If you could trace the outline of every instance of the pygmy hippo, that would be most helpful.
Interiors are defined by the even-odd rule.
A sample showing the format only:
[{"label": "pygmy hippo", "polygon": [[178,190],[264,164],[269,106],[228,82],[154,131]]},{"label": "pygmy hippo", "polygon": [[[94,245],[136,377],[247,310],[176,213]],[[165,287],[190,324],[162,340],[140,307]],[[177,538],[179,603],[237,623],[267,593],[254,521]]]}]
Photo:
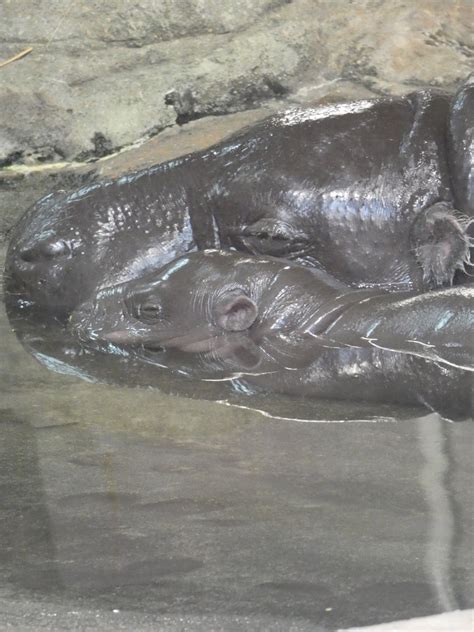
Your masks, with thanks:
[{"label": "pygmy hippo", "polygon": [[98,182],[68,194],[62,190],[37,202],[13,230],[6,268],[7,291],[20,306],[39,306],[58,318],[65,318],[99,288],[129,280],[158,269],[181,254],[197,249],[232,247],[250,253],[282,257],[324,270],[351,286],[417,289],[451,284],[455,273],[469,261],[469,238],[465,230],[474,213],[474,148],[472,137],[474,126],[474,84],[467,82],[454,98],[428,91],[407,95],[293,110],[266,119],[211,148],[111,181]]},{"label": "pygmy hippo", "polygon": [[84,343],[132,348],[147,359],[156,352],[159,365],[177,366],[189,375],[218,379],[235,379],[249,387],[314,397],[425,405],[434,410],[468,416],[472,414],[474,355],[474,287],[469,285],[423,293],[412,291],[392,293],[378,289],[354,290],[315,269],[306,268],[274,258],[255,257],[235,252],[202,251],[184,256],[165,266],[161,272],[103,290],[76,310],[70,318],[70,328]]}]

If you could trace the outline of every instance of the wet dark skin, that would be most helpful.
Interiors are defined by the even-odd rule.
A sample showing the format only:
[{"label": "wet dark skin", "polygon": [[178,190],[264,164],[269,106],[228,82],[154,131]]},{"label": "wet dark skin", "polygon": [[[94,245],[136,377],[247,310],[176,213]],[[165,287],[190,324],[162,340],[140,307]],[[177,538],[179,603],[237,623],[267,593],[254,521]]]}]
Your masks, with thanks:
[{"label": "wet dark skin", "polygon": [[189,376],[223,380],[236,379],[247,388],[255,388],[308,397],[360,400],[385,403],[422,404],[450,417],[468,417],[472,415],[472,380],[474,368],[474,286],[468,285],[425,293],[413,291],[391,293],[378,289],[354,290],[322,272],[271,258],[256,257],[234,252],[205,251],[184,256],[165,266],[163,270],[120,285],[104,289],[73,312],[69,322],[69,331],[88,347],[114,353],[120,347],[147,361],[183,371]]},{"label": "wet dark skin", "polygon": [[240,251],[281,257],[323,270],[353,287],[380,287],[394,289],[426,289],[450,284],[469,259],[469,237],[465,230],[474,213],[472,192],[474,155],[472,144],[465,141],[473,127],[472,84],[466,84],[454,98],[425,91],[403,97],[293,110],[265,120],[210,149],[108,182],[102,182],[71,193],[58,192],[38,202],[13,230],[6,266],[6,289],[20,307],[35,306],[64,321],[73,309],[99,288],[129,280],[159,268],[176,257],[195,249],[236,247]]}]

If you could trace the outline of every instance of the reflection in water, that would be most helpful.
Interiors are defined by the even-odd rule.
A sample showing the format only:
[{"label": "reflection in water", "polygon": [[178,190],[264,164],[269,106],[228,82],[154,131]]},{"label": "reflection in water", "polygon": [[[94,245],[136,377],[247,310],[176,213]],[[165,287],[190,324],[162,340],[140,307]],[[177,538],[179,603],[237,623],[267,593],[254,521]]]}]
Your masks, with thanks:
[{"label": "reflection in water", "polygon": [[430,514],[430,519],[428,528],[427,547],[425,562],[428,574],[432,577],[432,582],[437,594],[440,607],[445,611],[455,610],[459,607],[451,583],[451,567],[454,532],[454,516],[452,502],[446,486],[447,473],[450,465],[446,449],[446,443],[444,435],[442,422],[434,415],[429,415],[417,421],[419,436],[420,451],[425,460],[425,464],[420,473],[420,481],[425,494],[425,498]]},{"label": "reflection in water", "polygon": [[[14,411],[2,409],[0,413],[1,440],[0,444],[1,506],[1,538],[2,566],[12,569],[12,577],[17,572],[27,577],[34,568],[35,559],[54,560],[57,553],[55,546],[42,475],[36,434],[31,426],[16,417]],[[61,583],[56,569],[51,567],[48,577],[49,585],[59,587]]]},{"label": "reflection in water", "polygon": [[[431,614],[461,605],[473,606],[472,515],[465,508],[472,505],[472,430],[469,424],[447,424],[434,415],[415,420],[408,418],[418,411],[393,407],[299,401],[277,396],[256,395],[252,401],[221,383],[199,383],[183,378],[179,380],[157,367],[117,356],[97,358],[80,352],[64,340],[48,340],[37,331],[25,331],[24,344],[44,362],[38,365],[19,345],[2,314],[0,318],[0,431],[2,503],[0,510],[0,584],[4,601],[19,599],[77,611],[84,607],[104,612],[131,610],[145,614],[201,618],[218,616],[227,621],[246,616],[247,625],[269,618],[268,629],[287,629],[296,621],[327,630]],[[329,421],[362,420],[374,423],[290,423],[288,419]],[[45,368],[49,361],[60,373]]]},{"label": "reflection in water", "polygon": [[[141,354],[130,354],[118,347],[107,348],[105,354],[86,348],[64,328],[42,320],[40,315],[10,313],[10,321],[23,348],[48,369],[61,375],[79,378],[85,382],[114,385],[127,388],[153,389],[160,392],[195,399],[212,401],[229,406],[235,406],[273,418],[289,421],[372,421],[377,422],[401,416],[407,418],[417,409],[414,405],[403,410],[389,402],[385,405],[377,403],[297,398],[291,398],[259,390],[254,387],[248,387],[242,377],[217,379],[207,377],[206,368],[203,369],[202,378],[197,377],[191,378],[182,369],[182,355],[187,360],[194,354],[176,354],[175,368],[168,355],[166,364],[157,363],[155,356],[145,357]],[[211,367],[213,376],[216,368]]]},{"label": "reflection in water", "polygon": [[233,403],[223,400],[217,400],[216,403],[253,412],[267,418],[275,420],[292,422],[315,423],[329,424],[338,423],[391,423],[396,421],[396,419],[392,417],[382,417],[378,416],[371,418],[356,419],[348,418],[320,419],[305,419],[303,416],[299,417],[291,417],[279,415],[275,412],[271,412],[259,409],[254,406],[246,406],[242,404]]}]

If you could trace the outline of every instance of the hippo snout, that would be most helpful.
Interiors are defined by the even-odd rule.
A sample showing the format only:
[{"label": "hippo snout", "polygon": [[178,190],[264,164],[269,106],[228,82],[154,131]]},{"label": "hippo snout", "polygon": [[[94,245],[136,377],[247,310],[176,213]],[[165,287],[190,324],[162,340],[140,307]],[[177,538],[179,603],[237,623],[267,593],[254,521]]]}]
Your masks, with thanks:
[{"label": "hippo snout", "polygon": [[25,241],[11,244],[7,257],[6,267],[7,291],[17,296],[26,295],[32,304],[36,303],[49,309],[54,309],[56,316],[62,318],[69,315],[71,307],[77,304],[77,300],[82,298],[81,293],[81,287],[76,284],[73,304],[65,294],[66,285],[65,280],[69,270],[72,251],[68,243],[53,236],[45,238]]},{"label": "hippo snout", "polygon": [[91,300],[83,303],[70,314],[68,325],[68,330],[83,342],[86,342],[97,337],[94,333],[93,323],[96,310],[96,304]]},{"label": "hippo snout", "polygon": [[71,316],[71,320],[75,319],[73,318],[85,319],[89,318],[94,312],[95,306],[94,302],[91,300],[83,303]]},{"label": "hippo snout", "polygon": [[127,297],[124,286],[113,286],[104,288],[99,292],[83,302],[71,313],[68,323],[68,328],[71,333],[84,343],[95,343],[119,342],[120,336],[113,340],[115,333],[120,332],[127,338],[133,334],[135,318],[131,316],[131,311],[142,308],[133,302],[132,297]]},{"label": "hippo snout", "polygon": [[84,302],[71,313],[68,323],[68,328],[71,333],[83,342],[87,342],[105,340],[105,334],[116,329],[123,316],[124,311],[115,301],[101,300],[96,297]]}]

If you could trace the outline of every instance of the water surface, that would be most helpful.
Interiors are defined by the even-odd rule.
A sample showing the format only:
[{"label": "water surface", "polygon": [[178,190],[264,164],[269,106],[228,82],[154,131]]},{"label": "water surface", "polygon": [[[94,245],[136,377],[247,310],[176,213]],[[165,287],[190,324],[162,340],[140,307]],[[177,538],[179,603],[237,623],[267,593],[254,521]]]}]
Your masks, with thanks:
[{"label": "water surface", "polygon": [[18,624],[27,611],[60,618],[72,629],[79,613],[95,613],[98,623],[112,616],[118,629],[132,612],[136,626],[159,619],[161,628],[186,620],[203,629],[333,629],[432,614],[473,605],[474,566],[473,515],[473,435],[471,423],[447,423],[435,415],[411,416],[406,411],[379,407],[378,412],[360,405],[299,402],[272,395],[255,400],[222,395],[220,404],[215,393],[203,386],[186,389],[191,398],[173,395],[153,387],[141,388],[90,382],[49,370],[26,352],[18,342],[2,309],[0,313],[0,558],[0,593],[6,620]]}]

